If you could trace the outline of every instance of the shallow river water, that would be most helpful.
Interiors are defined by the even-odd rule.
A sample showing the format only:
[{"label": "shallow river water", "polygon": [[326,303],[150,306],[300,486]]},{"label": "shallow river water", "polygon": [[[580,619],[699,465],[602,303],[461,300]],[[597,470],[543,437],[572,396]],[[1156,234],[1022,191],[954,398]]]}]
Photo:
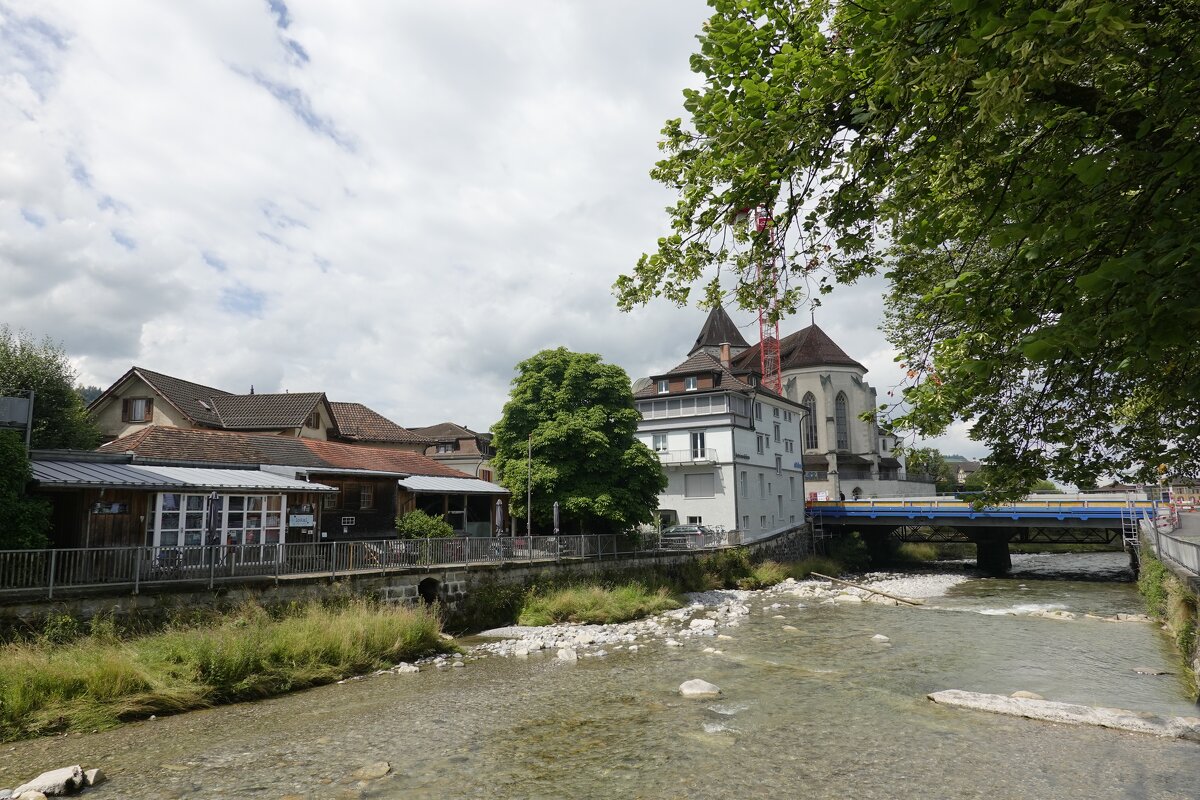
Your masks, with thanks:
[{"label": "shallow river water", "polygon": [[[636,654],[621,649],[568,664],[545,651],[525,658],[486,657],[462,668],[373,677],[269,700],[132,724],[116,730],[8,745],[0,748],[0,787],[47,769],[77,763],[104,768],[111,781],[87,794],[95,798],[408,798],[412,797],[663,798],[1200,798],[1200,744],[1092,728],[1065,726],[935,706],[925,694],[951,688],[1007,694],[1024,688],[1051,699],[1180,715],[1200,714],[1185,697],[1179,677],[1137,674],[1135,667],[1178,670],[1167,638],[1151,624],[1037,618],[1011,614],[1045,607],[1103,615],[1143,610],[1131,584],[1047,579],[1069,556],[1040,567],[1017,558],[1015,578],[965,581],[922,607],[798,605],[798,598],[771,597],[787,607],[763,610],[767,600],[750,596],[750,615],[738,626],[719,630],[733,639],[691,638],[676,648],[648,639]],[[681,682],[698,676],[723,688],[720,699],[685,699],[676,692]],[[389,761],[391,775],[364,783],[351,776],[364,765]]]}]

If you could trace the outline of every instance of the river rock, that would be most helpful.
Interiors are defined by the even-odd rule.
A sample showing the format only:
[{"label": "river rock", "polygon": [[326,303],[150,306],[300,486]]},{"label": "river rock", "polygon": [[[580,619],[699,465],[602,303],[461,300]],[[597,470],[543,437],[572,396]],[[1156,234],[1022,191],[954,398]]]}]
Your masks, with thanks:
[{"label": "river rock", "polygon": [[682,647],[683,645],[677,640],[669,638],[665,640],[664,644],[669,647]]},{"label": "river rock", "polygon": [[714,630],[716,626],[716,622],[711,619],[692,619],[689,624],[689,628],[695,631],[705,631]]},{"label": "river rock", "polygon": [[691,679],[679,685],[678,692],[685,697],[700,697],[717,696],[722,693],[720,688],[713,684],[701,679]]},{"label": "river rock", "polygon": [[416,665],[403,663],[396,667],[395,671],[400,674],[411,674],[420,672],[420,668]]},{"label": "river rock", "polygon": [[781,630],[792,632],[798,631],[797,627],[790,625],[783,625]]},{"label": "river rock", "polygon": [[847,604],[860,604],[863,602],[862,598],[856,595],[848,594],[838,594],[833,599],[834,603]]},{"label": "river rock", "polygon": [[13,795],[16,800],[47,800],[47,795],[39,791],[28,791]]},{"label": "river rock", "polygon": [[577,660],[578,656],[576,651],[572,648],[563,648],[558,651],[557,656],[559,660],[572,662]]},{"label": "river rock", "polygon": [[363,767],[353,773],[351,777],[357,780],[375,780],[386,776],[391,770],[390,764],[385,761],[380,761]]},{"label": "river rock", "polygon": [[46,772],[34,779],[14,789],[12,795],[17,796],[24,794],[39,792],[48,796],[63,796],[83,788],[85,784],[85,778],[81,765],[75,765]]},{"label": "river rock", "polygon": [[1039,694],[1024,690],[1019,690],[1012,693],[1010,697],[1022,699],[1040,700],[1044,700],[1045,698]]},{"label": "river rock", "polygon": [[96,768],[85,770],[84,774],[86,786],[91,787],[97,786],[106,782],[108,778],[101,769]]},{"label": "river rock", "polygon": [[1167,671],[1154,668],[1144,667],[1138,667],[1133,670],[1136,674],[1154,676],[1160,676],[1171,675],[1174,673]]},{"label": "river rock", "polygon": [[1200,717],[1166,717],[1144,712],[1033,699],[1020,698],[955,690],[947,690],[930,694],[927,698],[939,704],[1066,724],[1085,724],[1132,732],[1200,742]]},{"label": "river rock", "polygon": [[891,642],[890,638],[885,635],[880,634],[876,634],[872,636],[872,640],[883,643]]}]

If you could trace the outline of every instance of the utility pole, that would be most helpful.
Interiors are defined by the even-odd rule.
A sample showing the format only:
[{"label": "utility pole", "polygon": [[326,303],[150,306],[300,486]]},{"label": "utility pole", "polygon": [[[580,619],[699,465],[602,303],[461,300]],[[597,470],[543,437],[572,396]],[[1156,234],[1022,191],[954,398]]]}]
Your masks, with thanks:
[{"label": "utility pole", "polygon": [[526,511],[527,533],[527,537],[531,537],[531,520],[532,510],[531,506],[532,488],[531,476],[532,433],[528,436],[527,447],[527,507]]}]

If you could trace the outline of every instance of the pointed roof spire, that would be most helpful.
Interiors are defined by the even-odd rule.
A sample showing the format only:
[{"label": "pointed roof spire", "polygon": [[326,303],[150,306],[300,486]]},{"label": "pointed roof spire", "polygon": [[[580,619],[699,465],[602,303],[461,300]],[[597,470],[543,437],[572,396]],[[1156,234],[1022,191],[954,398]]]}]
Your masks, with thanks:
[{"label": "pointed roof spire", "polygon": [[728,342],[733,349],[745,349],[750,346],[743,337],[733,321],[720,305],[711,310],[693,346],[687,355],[691,356],[705,347],[718,348],[723,344]]}]

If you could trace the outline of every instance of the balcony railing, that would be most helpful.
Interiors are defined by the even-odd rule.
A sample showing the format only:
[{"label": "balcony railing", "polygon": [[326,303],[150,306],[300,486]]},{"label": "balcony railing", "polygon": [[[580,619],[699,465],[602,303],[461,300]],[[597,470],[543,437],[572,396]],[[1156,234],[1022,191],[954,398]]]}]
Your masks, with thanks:
[{"label": "balcony railing", "polygon": [[694,448],[683,450],[657,451],[661,463],[674,465],[704,463],[715,463],[717,459],[716,449],[711,448]]}]

